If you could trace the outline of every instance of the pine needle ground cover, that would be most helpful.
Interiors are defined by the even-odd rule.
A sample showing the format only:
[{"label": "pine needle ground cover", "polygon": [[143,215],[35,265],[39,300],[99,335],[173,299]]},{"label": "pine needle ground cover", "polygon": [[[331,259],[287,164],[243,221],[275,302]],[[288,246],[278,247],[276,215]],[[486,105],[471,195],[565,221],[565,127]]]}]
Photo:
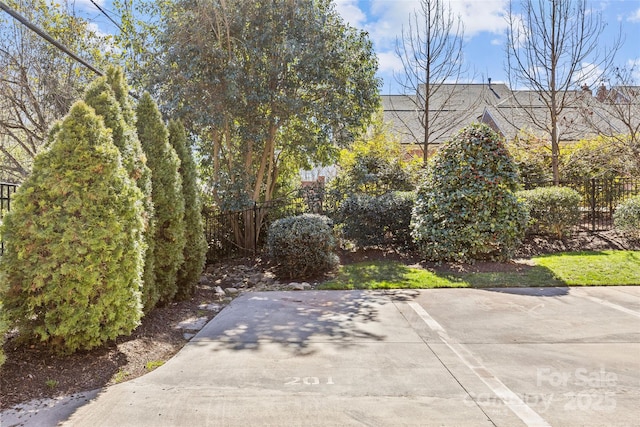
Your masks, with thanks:
[{"label": "pine needle ground cover", "polygon": [[444,268],[425,269],[418,266],[408,266],[396,261],[368,261],[342,266],[336,277],[320,285],[319,289],[421,289],[445,287],[514,287],[581,286],[640,285],[640,251],[599,251],[595,252],[573,252],[533,257],[528,263],[515,266],[508,264],[504,265],[508,271],[476,272],[454,272]]}]

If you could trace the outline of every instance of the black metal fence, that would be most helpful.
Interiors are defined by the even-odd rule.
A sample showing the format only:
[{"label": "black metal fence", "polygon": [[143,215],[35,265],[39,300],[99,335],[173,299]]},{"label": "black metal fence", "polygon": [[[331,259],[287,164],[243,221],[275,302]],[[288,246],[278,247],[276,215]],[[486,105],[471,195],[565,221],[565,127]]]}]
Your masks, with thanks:
[{"label": "black metal fence", "polygon": [[[614,227],[613,221],[613,217],[616,207],[623,201],[640,193],[640,179],[620,178],[613,179],[592,179],[581,181],[560,181],[559,186],[572,188],[578,192],[582,198],[580,209],[582,213],[582,220],[578,226],[578,230],[595,232],[609,230]],[[538,187],[552,186],[553,182],[546,182],[526,183],[525,188],[530,189]]]},{"label": "black metal fence", "polygon": [[314,185],[301,188],[284,197],[264,203],[256,203],[246,209],[229,212],[224,212],[214,209],[203,209],[203,216],[205,223],[205,234],[209,247],[207,258],[209,262],[228,258],[254,255],[259,252],[266,242],[267,230],[271,223],[280,218],[308,213],[323,213],[323,185]]},{"label": "black metal fence", "polygon": [[[11,207],[11,202],[12,196],[15,192],[18,186],[17,184],[6,183],[0,182],[0,224],[5,213],[9,211]],[[4,243],[0,235],[0,256],[4,251]]]},{"label": "black metal fence", "polygon": [[[205,222],[205,232],[209,247],[207,258],[212,261],[238,256],[255,255],[264,245],[268,227],[274,221],[284,217],[306,213],[323,213],[324,188],[321,184],[301,188],[285,197],[263,203],[256,203],[247,209],[225,213],[214,209],[205,209],[203,213]],[[593,232],[613,229],[613,215],[618,204],[631,197],[640,194],[640,179],[592,179],[584,181],[561,181],[560,185],[572,188],[582,195],[581,210],[583,217],[578,229]],[[4,214],[10,210],[12,196],[19,185],[0,182],[0,223]],[[544,186],[552,186],[553,182],[526,183],[526,189]],[[0,235],[0,256],[5,249]]]}]

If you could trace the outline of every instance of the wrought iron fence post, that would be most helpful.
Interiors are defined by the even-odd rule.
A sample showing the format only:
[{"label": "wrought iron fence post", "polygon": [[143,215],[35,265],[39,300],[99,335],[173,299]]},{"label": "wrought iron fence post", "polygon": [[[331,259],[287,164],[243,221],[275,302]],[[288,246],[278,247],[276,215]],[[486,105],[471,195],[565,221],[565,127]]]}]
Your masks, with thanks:
[{"label": "wrought iron fence post", "polygon": [[593,177],[590,181],[591,186],[590,191],[591,203],[591,216],[592,222],[591,226],[592,226],[591,230],[593,233],[596,229],[596,181]]},{"label": "wrought iron fence post", "polygon": [[253,216],[253,225],[254,229],[253,232],[254,240],[253,253],[254,257],[257,253],[258,241],[258,206],[256,201],[254,201]]}]

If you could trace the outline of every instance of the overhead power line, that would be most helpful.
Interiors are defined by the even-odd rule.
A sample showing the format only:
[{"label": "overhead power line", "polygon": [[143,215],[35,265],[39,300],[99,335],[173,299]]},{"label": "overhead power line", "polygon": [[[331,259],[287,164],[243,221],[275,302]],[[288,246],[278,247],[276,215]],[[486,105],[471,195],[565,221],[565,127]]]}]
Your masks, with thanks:
[{"label": "overhead power line", "polygon": [[91,3],[106,17],[115,25],[119,28],[121,32],[124,32],[121,26],[100,6],[93,0],[90,0]]},{"label": "overhead power line", "polygon": [[98,75],[103,76],[103,72],[99,70],[81,58],[76,55],[63,45],[54,39],[48,34],[46,32],[30,22],[16,11],[11,8],[0,0],[0,8],[24,25],[44,39],[66,54],[92,71]]}]

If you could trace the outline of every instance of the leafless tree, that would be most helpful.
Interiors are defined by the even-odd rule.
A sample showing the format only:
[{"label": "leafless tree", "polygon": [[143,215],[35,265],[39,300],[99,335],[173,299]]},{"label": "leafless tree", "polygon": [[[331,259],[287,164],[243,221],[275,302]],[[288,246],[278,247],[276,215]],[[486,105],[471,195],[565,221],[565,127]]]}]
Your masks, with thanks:
[{"label": "leafless tree", "polygon": [[[0,179],[20,183],[30,172],[33,159],[44,146],[50,125],[66,114],[73,101],[80,98],[85,86],[96,75],[42,39],[32,31],[6,14],[0,12]],[[31,22],[39,26],[64,45],[95,59],[101,53],[85,54],[89,52],[100,52],[105,41],[89,29],[86,22],[74,16],[71,5],[67,4],[52,6],[45,0],[31,0],[23,3],[7,2]]]},{"label": "leafless tree", "polygon": [[637,169],[640,169],[640,86],[634,77],[635,67],[615,67],[611,73],[610,81],[612,86],[608,88],[603,82],[597,89],[595,95],[581,111],[585,120],[596,133],[603,136],[623,150],[635,164]]},{"label": "leafless tree", "polygon": [[589,82],[599,81],[611,66],[614,57],[622,42],[620,34],[611,46],[604,47],[599,41],[606,25],[600,13],[589,8],[586,0],[521,0],[518,13],[511,4],[508,14],[507,71],[511,89],[524,87],[532,91],[528,97],[513,97],[514,107],[527,117],[530,124],[550,137],[552,156],[552,169],[554,182],[559,183],[560,124],[563,119],[563,113],[570,108],[578,108],[583,99],[575,89]]},{"label": "leafless tree", "polygon": [[449,115],[447,105],[462,89],[459,84],[466,70],[463,65],[463,47],[464,27],[460,17],[454,17],[448,1],[440,0],[420,0],[420,10],[414,11],[407,26],[402,28],[402,36],[396,42],[396,54],[402,62],[403,70],[402,74],[396,76],[396,80],[412,103],[420,123],[420,129],[414,129],[408,121],[416,118],[407,118],[398,114],[396,118],[402,123],[413,140],[423,148],[423,157],[425,164],[429,154],[429,147],[435,140],[452,132],[468,119],[468,115],[462,114]]}]

